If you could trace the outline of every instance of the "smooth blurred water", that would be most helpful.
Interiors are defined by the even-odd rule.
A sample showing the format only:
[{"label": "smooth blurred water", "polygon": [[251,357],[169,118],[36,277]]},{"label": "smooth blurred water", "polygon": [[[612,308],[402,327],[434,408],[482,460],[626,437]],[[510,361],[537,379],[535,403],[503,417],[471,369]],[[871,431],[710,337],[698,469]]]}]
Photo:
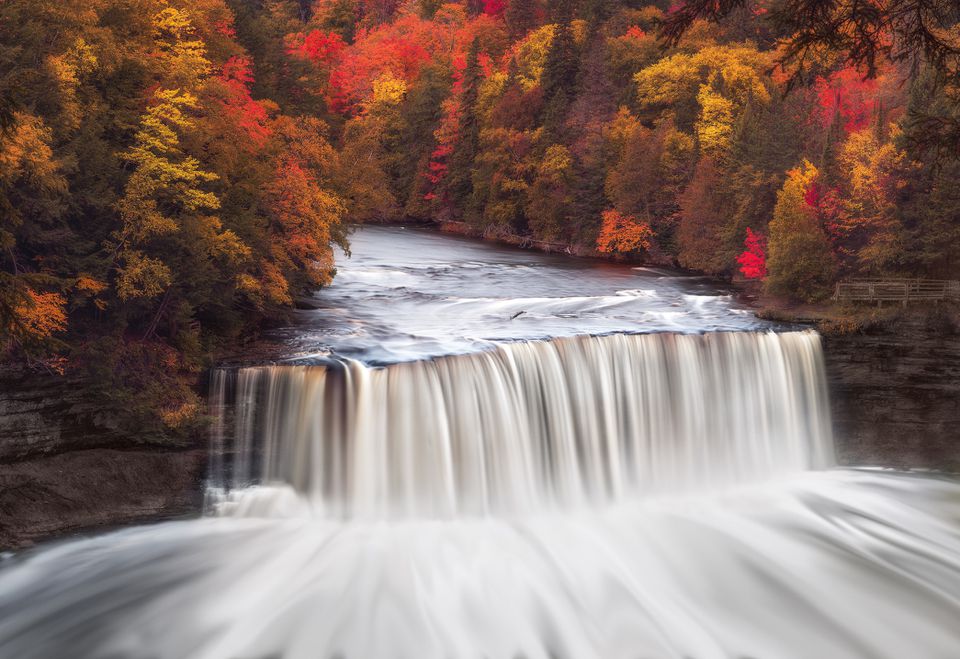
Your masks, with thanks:
[{"label": "smooth blurred water", "polygon": [[13,658],[288,659],[445,659],[453,657],[518,659],[756,658],[951,659],[960,647],[960,489],[955,482],[893,474],[836,471],[816,473],[714,495],[633,501],[599,510],[486,518],[348,522],[310,518],[205,519],[129,530],[55,547],[0,571],[0,656]]},{"label": "smooth blurred water", "polygon": [[820,339],[814,332],[772,332],[703,280],[500,249],[447,237],[394,229],[366,229],[354,238],[354,259],[343,265],[340,279],[286,333],[293,358],[307,363],[218,370],[212,378],[212,441],[208,515],[201,519],[129,529],[17,555],[0,566],[0,658],[33,659],[844,659],[951,659],[960,653],[960,482],[939,476],[835,469]]},{"label": "smooth blurred water", "polygon": [[321,291],[308,302],[318,308],[297,312],[294,325],[276,332],[289,344],[291,355],[303,359],[334,354],[371,362],[389,363],[487,349],[496,341],[546,338],[618,332],[700,332],[769,329],[772,325],[760,320],[713,281],[665,269],[635,267],[503,247],[423,230],[388,227],[365,227],[351,235],[352,257],[337,253],[337,276],[333,285]]},{"label": "smooth blurred water", "polygon": [[[218,370],[213,376],[212,414],[217,417],[214,453],[225,457],[214,465],[213,483],[226,497],[219,510],[237,513],[376,519],[502,514],[609,504],[659,493],[711,492],[740,484],[761,482],[834,465],[834,451],[820,339],[814,332],[761,333],[733,332],[698,335],[656,334],[572,338],[502,344],[493,350],[375,368],[352,360],[323,366],[272,366]],[[248,487],[255,484],[290,485],[298,494],[291,509],[286,489]]]}]

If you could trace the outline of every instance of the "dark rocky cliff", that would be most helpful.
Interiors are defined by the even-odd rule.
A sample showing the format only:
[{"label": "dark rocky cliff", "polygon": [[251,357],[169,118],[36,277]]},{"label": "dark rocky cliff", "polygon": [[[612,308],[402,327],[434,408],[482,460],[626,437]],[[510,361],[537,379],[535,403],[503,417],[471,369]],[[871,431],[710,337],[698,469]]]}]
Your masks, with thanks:
[{"label": "dark rocky cliff", "polygon": [[197,514],[202,503],[202,482],[206,453],[201,446],[171,446],[158,442],[156,437],[138,436],[122,429],[116,418],[90,392],[89,384],[73,377],[31,372],[22,368],[0,368],[0,549],[19,548],[41,539],[104,526],[115,526],[143,520]]},{"label": "dark rocky cliff", "polygon": [[843,465],[864,465],[903,468],[924,468],[960,472],[960,330],[953,312],[908,309],[894,319],[849,333],[826,333],[824,342],[837,442],[838,458]]}]

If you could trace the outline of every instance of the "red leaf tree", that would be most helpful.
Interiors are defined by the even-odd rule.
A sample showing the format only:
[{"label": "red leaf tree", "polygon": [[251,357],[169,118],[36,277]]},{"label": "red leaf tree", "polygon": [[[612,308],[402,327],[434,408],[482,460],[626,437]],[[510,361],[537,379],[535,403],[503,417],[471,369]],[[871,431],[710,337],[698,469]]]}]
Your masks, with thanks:
[{"label": "red leaf tree", "polygon": [[767,276],[766,255],[766,239],[762,234],[756,233],[751,229],[747,227],[747,235],[744,243],[746,250],[736,259],[740,266],[740,271],[747,279],[762,279]]}]

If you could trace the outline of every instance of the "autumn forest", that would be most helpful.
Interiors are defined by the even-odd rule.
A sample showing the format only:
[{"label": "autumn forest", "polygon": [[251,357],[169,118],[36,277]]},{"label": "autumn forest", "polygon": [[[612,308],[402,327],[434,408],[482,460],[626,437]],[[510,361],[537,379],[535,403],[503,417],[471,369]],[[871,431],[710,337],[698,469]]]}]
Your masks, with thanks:
[{"label": "autumn forest", "polygon": [[[349,227],[355,223],[409,221],[458,224],[475,235],[560,243],[579,253],[676,266],[726,278],[757,282],[767,294],[806,303],[824,300],[840,279],[862,276],[955,277],[960,257],[960,107],[958,11],[951,1],[854,3],[843,0],[757,0],[677,3],[641,0],[315,0],[0,0],[0,344],[5,358],[55,372],[78,370],[94,375],[106,405],[129,412],[129,423],[148,432],[188,432],[200,422],[200,403],[192,383],[222,346],[239,340],[334,277],[333,246],[349,249]],[[912,6],[928,31],[897,9]]]}]

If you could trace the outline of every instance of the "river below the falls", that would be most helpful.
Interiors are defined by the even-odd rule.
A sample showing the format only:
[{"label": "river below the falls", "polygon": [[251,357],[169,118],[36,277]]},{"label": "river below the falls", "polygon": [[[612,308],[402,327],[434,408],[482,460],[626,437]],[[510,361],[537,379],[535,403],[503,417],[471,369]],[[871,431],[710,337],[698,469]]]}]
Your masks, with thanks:
[{"label": "river below the falls", "polygon": [[815,332],[766,324],[714,282],[675,272],[524,252],[413,229],[372,227],[353,234],[351,258],[339,254],[337,281],[316,295],[275,338],[288,348],[282,361],[217,368],[211,375],[211,440],[206,510],[203,518],[135,527],[24,552],[0,564],[0,657],[283,659],[554,659],[902,657],[945,659],[960,653],[960,483],[937,475],[837,468],[821,340]]}]

